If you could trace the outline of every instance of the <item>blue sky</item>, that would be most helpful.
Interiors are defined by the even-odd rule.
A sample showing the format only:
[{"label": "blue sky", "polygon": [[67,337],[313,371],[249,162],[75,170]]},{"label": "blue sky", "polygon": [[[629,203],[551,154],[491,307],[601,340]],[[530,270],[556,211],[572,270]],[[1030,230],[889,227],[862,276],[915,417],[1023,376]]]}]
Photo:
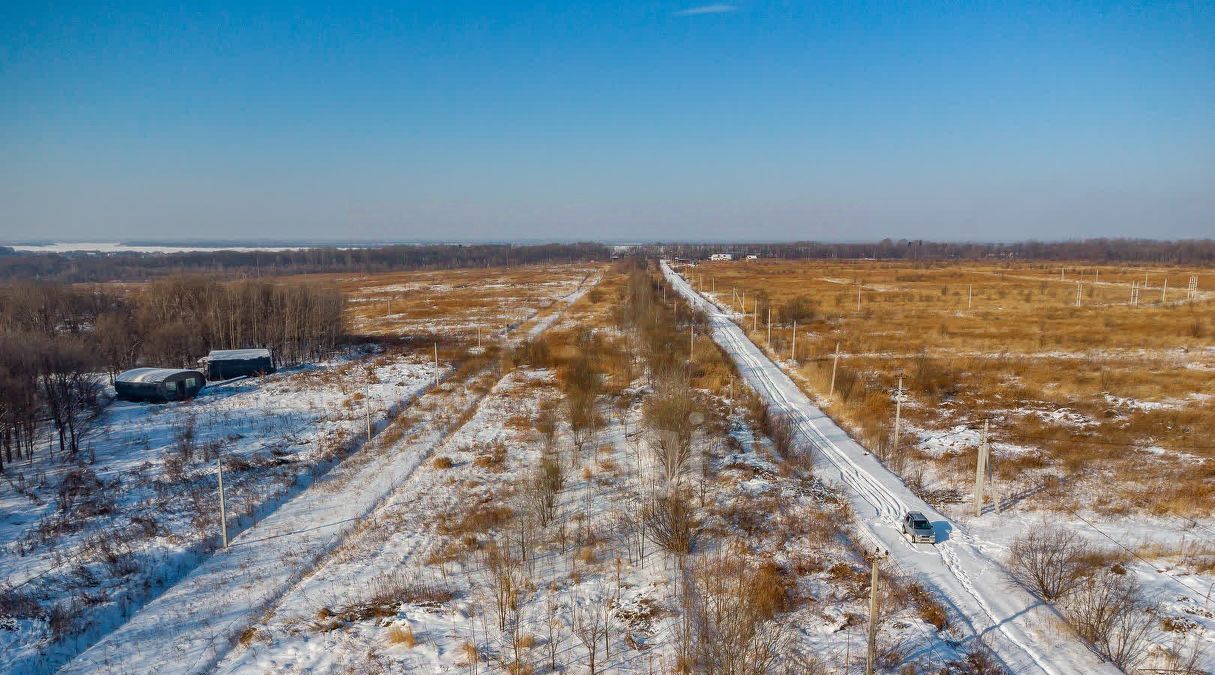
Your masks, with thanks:
[{"label": "blue sky", "polygon": [[0,238],[190,238],[571,239],[693,238],[858,240],[885,237],[990,240],[1094,236],[1215,237],[1215,3],[627,2],[452,2],[427,3],[6,3],[0,10]]}]

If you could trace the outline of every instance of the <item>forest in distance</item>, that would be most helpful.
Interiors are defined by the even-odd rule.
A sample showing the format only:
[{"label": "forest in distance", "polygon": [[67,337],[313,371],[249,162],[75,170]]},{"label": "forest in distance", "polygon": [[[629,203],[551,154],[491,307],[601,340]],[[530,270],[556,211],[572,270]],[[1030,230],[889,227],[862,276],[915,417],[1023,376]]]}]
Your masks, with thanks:
[{"label": "forest in distance", "polygon": [[243,278],[306,273],[370,273],[606,261],[623,252],[645,256],[702,259],[721,251],[781,259],[848,259],[947,260],[988,259],[1060,261],[1084,260],[1095,263],[1146,263],[1166,265],[1215,265],[1215,239],[1164,241],[1159,240],[1102,238],[1054,242],[1029,241],[1008,243],[942,242],[902,239],[852,243],[812,242],[724,242],[652,243],[612,246],[603,243],[390,245],[361,248],[325,247],[267,251],[223,250],[149,254],[144,253],[36,252],[17,251],[10,247],[0,247],[0,281],[30,279],[71,283],[114,281],[140,281],[176,274],[199,274],[229,278]]}]

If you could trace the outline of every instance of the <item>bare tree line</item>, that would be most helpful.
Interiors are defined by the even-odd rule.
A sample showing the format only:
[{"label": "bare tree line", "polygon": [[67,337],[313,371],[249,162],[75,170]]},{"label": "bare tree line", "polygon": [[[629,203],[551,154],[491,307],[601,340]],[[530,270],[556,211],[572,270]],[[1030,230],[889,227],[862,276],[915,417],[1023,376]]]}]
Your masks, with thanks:
[{"label": "bare tree line", "polygon": [[73,456],[80,451],[84,423],[100,409],[104,377],[138,365],[176,367],[195,366],[199,357],[216,348],[269,347],[280,364],[288,365],[322,357],[336,347],[342,336],[342,295],[336,288],[318,284],[279,284],[266,281],[248,281],[226,284],[201,279],[167,278],[138,290],[25,282],[0,287],[0,469],[16,458],[32,456],[39,429],[47,422],[55,429],[59,451]]},{"label": "bare tree line", "polygon": [[1030,241],[1003,243],[955,242],[936,242],[923,240],[887,239],[875,242],[835,243],[824,242],[728,243],[675,243],[644,247],[649,254],[702,259],[719,252],[787,259],[880,259],[903,260],[998,259],[1056,261],[1070,261],[1081,260],[1106,263],[1148,263],[1194,265],[1215,265],[1215,239],[1166,241],[1143,239],[1120,239],[1098,238],[1055,242]]},{"label": "bare tree line", "polygon": [[597,261],[608,260],[611,249],[596,243],[526,245],[494,244],[462,245],[401,245],[359,248],[328,247],[277,251],[243,251],[225,250],[186,252],[173,254],[128,252],[111,253],[67,252],[62,253],[18,252],[9,247],[0,247],[0,280],[35,279],[65,282],[142,281],[177,274],[204,274],[208,276],[233,278],[323,272],[357,272],[366,273],[423,269],[440,269]]}]

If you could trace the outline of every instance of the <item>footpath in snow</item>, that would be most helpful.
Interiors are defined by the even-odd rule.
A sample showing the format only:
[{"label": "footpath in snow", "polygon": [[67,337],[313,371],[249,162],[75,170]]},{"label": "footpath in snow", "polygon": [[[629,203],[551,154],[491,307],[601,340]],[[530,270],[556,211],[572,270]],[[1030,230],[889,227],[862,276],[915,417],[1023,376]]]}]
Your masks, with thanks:
[{"label": "footpath in snow", "polygon": [[[911,492],[909,488],[825,414],[746,335],[724,311],[701,296],[663,260],[661,270],[675,289],[709,318],[713,339],[733,358],[744,380],[768,402],[789,416],[798,428],[799,441],[811,445],[818,475],[843,486],[855,513],[860,532],[902,571],[936,589],[968,634],[982,637],[1012,673],[1085,674],[1119,672],[1075,640],[1060,639],[1057,615],[1049,608],[1006,579],[1002,566],[988,555],[991,545],[973,538]],[[901,534],[898,523],[907,510],[921,511],[933,522],[939,543],[935,546],[910,544]]]},{"label": "footpath in snow", "polygon": [[[384,447],[377,443],[369,444],[301,494],[234,539],[227,550],[220,551],[98,643],[67,664],[60,673],[198,673],[212,670],[237,642],[242,631],[353,530],[442,443],[451,430],[444,424],[422,423],[420,433]],[[553,314],[558,316],[592,286],[597,277],[563,299]]]}]

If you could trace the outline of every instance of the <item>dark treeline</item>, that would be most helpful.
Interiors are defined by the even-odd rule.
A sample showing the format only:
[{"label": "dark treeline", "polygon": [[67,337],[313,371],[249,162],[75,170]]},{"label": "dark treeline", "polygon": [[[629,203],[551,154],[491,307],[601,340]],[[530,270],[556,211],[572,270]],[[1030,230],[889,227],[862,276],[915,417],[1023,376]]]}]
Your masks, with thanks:
[{"label": "dark treeline", "polygon": [[357,272],[366,273],[402,270],[500,266],[608,260],[611,250],[599,243],[520,245],[499,244],[471,245],[404,245],[354,249],[320,248],[285,251],[213,251],[166,254],[129,252],[113,253],[48,253],[18,252],[0,246],[0,280],[31,279],[71,283],[113,281],[141,281],[173,274],[197,274],[230,278],[320,272]]},{"label": "dark treeline", "polygon": [[343,296],[337,288],[322,284],[286,284],[255,280],[223,283],[197,278],[169,277],[134,292],[113,287],[24,282],[0,286],[0,467],[33,451],[38,429],[48,423],[57,431],[59,451],[73,455],[79,452],[82,424],[99,410],[106,372],[111,376],[133,366],[193,367],[211,349],[254,347],[270,347],[281,366],[322,357],[334,349],[342,337]]},{"label": "dark treeline", "polygon": [[1215,239],[1167,241],[1136,239],[1091,239],[1057,242],[1030,241],[1011,243],[960,243],[885,239],[876,243],[823,243],[817,242],[710,244],[670,244],[645,247],[646,253],[702,260],[717,252],[733,253],[738,257],[750,254],[765,257],[791,259],[891,259],[895,260],[994,259],[1065,261],[1080,260],[1103,263],[1142,263],[1196,265],[1215,265]]}]

